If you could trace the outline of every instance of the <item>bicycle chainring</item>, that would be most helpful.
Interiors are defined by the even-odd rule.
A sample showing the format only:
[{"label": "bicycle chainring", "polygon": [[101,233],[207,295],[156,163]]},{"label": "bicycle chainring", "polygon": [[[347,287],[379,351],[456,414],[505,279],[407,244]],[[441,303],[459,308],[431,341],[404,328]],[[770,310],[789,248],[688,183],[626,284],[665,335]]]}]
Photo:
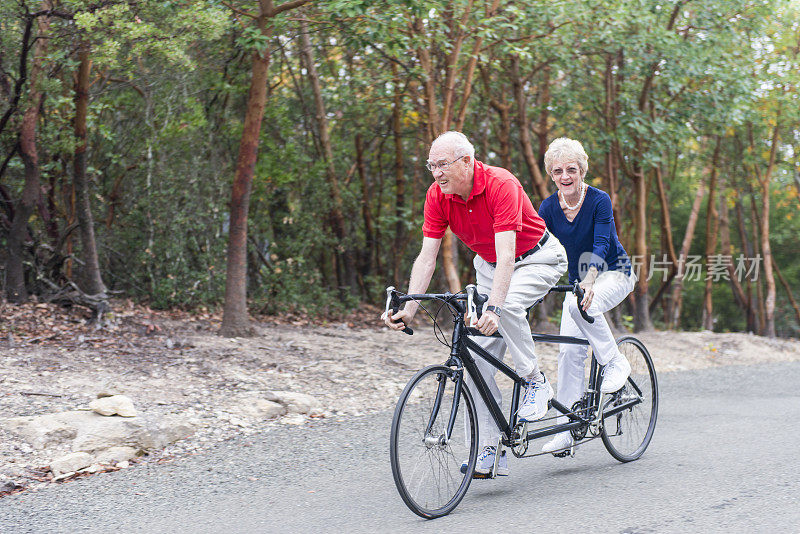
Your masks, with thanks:
[{"label": "bicycle chainring", "polygon": [[523,457],[526,453],[528,448],[527,431],[527,423],[518,423],[512,434],[512,442],[513,446],[509,448],[516,457]]},{"label": "bicycle chainring", "polygon": [[[570,430],[573,440],[577,442],[581,440],[586,436],[588,429],[588,425],[585,424],[571,430]],[[586,413],[586,397],[574,403],[572,407],[572,412],[578,415],[585,417]]]}]

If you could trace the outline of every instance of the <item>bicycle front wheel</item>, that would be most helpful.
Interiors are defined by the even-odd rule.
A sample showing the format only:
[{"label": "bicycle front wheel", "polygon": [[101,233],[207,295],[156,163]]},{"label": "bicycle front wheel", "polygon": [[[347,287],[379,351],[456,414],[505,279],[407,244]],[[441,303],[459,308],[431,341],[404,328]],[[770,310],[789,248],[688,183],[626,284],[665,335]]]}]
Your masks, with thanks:
[{"label": "bicycle front wheel", "polygon": [[[402,499],[413,512],[425,518],[441,517],[451,512],[459,503],[469,487],[477,458],[478,440],[477,420],[473,400],[460,375],[455,375],[453,370],[444,366],[430,366],[420,371],[407,385],[398,400],[391,427],[390,451],[391,464],[394,480]],[[463,460],[469,462],[465,473],[460,473]],[[457,383],[460,388],[459,400],[454,397]]]},{"label": "bicycle front wheel", "polygon": [[[657,420],[659,395],[656,375],[652,360],[645,346],[636,338],[626,335],[617,341],[618,348],[631,365],[631,373],[625,385],[613,395],[604,408],[603,423],[601,437],[606,448],[613,457],[623,463],[638,459],[644,453],[652,438]],[[636,400],[640,401],[632,406],[609,416],[604,414],[613,408]]]}]

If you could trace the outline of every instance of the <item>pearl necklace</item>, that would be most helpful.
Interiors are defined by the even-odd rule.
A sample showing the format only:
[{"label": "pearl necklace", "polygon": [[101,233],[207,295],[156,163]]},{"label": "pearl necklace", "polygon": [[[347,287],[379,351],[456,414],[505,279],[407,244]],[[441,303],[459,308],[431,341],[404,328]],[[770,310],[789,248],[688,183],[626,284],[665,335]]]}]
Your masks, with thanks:
[{"label": "pearl necklace", "polygon": [[559,190],[559,194],[565,206],[568,211],[573,211],[579,208],[583,201],[586,193],[587,187],[585,182],[583,182],[581,188],[581,195],[578,201],[574,206],[570,206],[566,200],[562,192]]}]

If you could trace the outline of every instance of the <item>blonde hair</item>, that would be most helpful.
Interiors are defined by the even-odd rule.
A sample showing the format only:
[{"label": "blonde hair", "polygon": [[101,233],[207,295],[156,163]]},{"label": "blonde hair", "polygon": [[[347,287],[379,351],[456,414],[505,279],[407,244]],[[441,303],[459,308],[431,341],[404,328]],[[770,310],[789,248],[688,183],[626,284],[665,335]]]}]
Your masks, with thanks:
[{"label": "blonde hair", "polygon": [[551,176],[552,167],[557,162],[576,161],[581,171],[581,175],[585,175],[588,170],[588,157],[581,143],[578,141],[564,137],[560,137],[551,142],[545,154],[544,159],[546,173]]}]

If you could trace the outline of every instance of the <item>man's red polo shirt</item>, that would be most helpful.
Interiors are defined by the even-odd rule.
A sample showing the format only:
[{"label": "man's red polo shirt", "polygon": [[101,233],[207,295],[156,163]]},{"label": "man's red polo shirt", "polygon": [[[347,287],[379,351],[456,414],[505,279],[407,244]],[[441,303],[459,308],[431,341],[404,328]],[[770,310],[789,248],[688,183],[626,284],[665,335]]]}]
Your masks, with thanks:
[{"label": "man's red polo shirt", "polygon": [[516,257],[527,251],[538,243],[546,228],[544,221],[537,213],[517,178],[503,168],[490,166],[475,160],[473,188],[466,202],[459,195],[443,194],[438,184],[434,181],[427,191],[424,213],[423,236],[433,238],[442,238],[448,226],[468,247],[487,261],[496,263],[495,233],[512,230],[516,232]]}]

